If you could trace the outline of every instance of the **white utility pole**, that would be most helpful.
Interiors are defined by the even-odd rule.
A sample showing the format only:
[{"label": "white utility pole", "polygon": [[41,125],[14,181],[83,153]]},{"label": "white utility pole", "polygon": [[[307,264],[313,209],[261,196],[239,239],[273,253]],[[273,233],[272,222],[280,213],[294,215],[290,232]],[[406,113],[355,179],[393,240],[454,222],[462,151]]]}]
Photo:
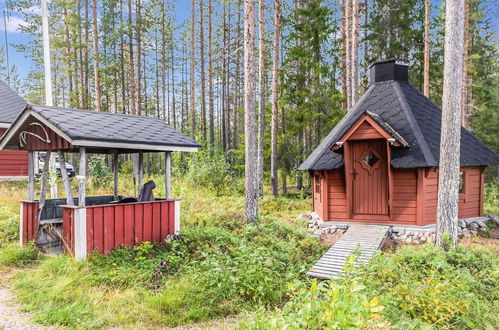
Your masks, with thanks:
[{"label": "white utility pole", "polygon": [[[51,77],[51,71],[50,48],[49,32],[48,19],[48,11],[47,0],[41,0],[42,27],[43,41],[44,62],[45,82],[45,91],[46,105],[53,106],[52,86]],[[50,178],[49,182],[50,188],[50,194],[51,198],[57,198],[57,189],[55,167],[55,153],[51,153],[50,159],[45,159],[45,161],[50,161]]]}]

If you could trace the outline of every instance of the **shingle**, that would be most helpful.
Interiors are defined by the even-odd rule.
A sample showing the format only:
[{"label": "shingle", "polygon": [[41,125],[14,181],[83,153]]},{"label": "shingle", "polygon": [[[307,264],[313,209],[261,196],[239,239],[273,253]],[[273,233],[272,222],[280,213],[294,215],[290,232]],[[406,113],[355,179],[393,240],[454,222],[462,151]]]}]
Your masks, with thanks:
[{"label": "shingle", "polygon": [[13,122],[19,114],[21,112],[26,108],[27,102],[20,96],[13,91],[10,87],[0,80],[0,123],[9,124]]},{"label": "shingle", "polygon": [[[339,168],[343,165],[343,159],[342,150],[336,151],[330,150],[333,146],[362,115],[369,112],[376,115],[390,126],[408,143],[409,147],[392,147],[392,166],[397,168],[438,167],[440,136],[441,110],[408,82],[392,80],[374,83],[364,95],[335,127],[330,133],[301,165],[298,170],[323,170]],[[475,166],[499,164],[499,156],[488,148],[480,141],[465,129],[461,129],[461,148],[460,157],[462,166]]]},{"label": "shingle", "polygon": [[170,146],[193,147],[200,147],[200,145],[196,142],[160,120],[153,117],[137,116],[100,112],[85,110],[29,105],[28,108],[39,114],[49,121],[67,135],[73,140],[83,140],[100,141],[120,143],[143,144]]}]

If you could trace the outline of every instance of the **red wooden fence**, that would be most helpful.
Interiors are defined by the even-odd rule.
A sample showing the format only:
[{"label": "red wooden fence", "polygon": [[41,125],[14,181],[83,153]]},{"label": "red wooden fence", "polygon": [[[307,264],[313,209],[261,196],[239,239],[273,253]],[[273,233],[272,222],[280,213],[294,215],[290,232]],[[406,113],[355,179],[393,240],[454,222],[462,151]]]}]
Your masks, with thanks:
[{"label": "red wooden fence", "polygon": [[160,200],[151,202],[90,206],[83,208],[67,206],[63,206],[63,232],[64,246],[67,253],[71,253],[78,257],[82,254],[87,255],[95,251],[106,254],[122,245],[129,247],[139,245],[145,241],[160,242],[170,235],[177,234],[179,229],[179,200]]},{"label": "red wooden fence", "polygon": [[39,205],[38,201],[22,201],[20,207],[20,232],[19,230],[20,237],[20,241],[21,245],[23,245],[30,241],[37,240],[38,236],[38,227],[37,222]]},{"label": "red wooden fence", "polygon": [[[74,255],[78,258],[84,258],[90,253],[95,251],[102,254],[106,254],[122,245],[129,247],[139,245],[145,241],[160,242],[170,235],[178,234],[180,225],[180,200],[158,200],[152,202],[98,205],[85,207],[69,206],[65,205],[61,206],[63,210],[62,215],[63,219],[62,242],[65,252]],[[38,201],[31,202],[23,201],[21,205],[21,244],[37,239],[37,223]]]}]

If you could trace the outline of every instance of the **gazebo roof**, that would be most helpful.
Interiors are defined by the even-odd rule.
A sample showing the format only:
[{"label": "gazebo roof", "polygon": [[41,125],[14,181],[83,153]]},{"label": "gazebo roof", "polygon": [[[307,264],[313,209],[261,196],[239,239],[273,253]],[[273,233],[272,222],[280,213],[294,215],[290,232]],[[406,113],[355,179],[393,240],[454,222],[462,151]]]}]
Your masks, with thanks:
[{"label": "gazebo roof", "polygon": [[[141,151],[196,151],[201,145],[155,117],[136,116],[84,110],[32,105],[27,105],[0,140],[0,149],[42,150],[61,149],[68,151],[75,150],[80,147],[86,147],[90,153],[109,153],[113,152],[126,153]],[[55,143],[59,140],[57,147],[49,145]]]},{"label": "gazebo roof", "polygon": [[25,109],[27,104],[26,100],[25,100],[11,89],[7,84],[0,80],[0,128],[8,128],[13,121],[14,121],[21,111]]}]

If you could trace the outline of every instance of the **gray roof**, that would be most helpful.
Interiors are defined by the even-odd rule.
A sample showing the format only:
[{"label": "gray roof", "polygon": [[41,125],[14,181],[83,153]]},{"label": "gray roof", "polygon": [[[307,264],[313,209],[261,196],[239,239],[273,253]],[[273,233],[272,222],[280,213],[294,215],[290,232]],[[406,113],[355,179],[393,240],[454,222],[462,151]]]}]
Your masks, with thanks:
[{"label": "gray roof", "polygon": [[16,93],[6,84],[0,80],[0,124],[9,124],[13,122],[22,110],[26,107],[27,103],[23,98]]},{"label": "gray roof", "polygon": [[[330,150],[334,145],[363,114],[374,114],[379,116],[379,120],[385,122],[407,142],[408,147],[391,147],[391,165],[396,168],[437,167],[439,162],[439,154],[441,115],[441,110],[425,96],[407,82],[400,80],[388,80],[373,83],[362,97],[304,162],[300,165],[299,170],[323,170],[339,168],[343,165],[342,148],[337,151]],[[499,164],[499,156],[488,148],[468,131],[462,127],[461,134],[461,147],[460,158],[461,166],[477,166]]]},{"label": "gray roof", "polygon": [[[62,108],[33,105],[28,105],[24,111],[19,116],[4,136],[7,140],[9,131],[13,131],[21,127],[24,121],[28,121],[33,114],[37,119],[51,127],[55,128],[56,133],[63,136],[74,146],[87,146],[91,151],[99,148],[107,150],[112,148],[124,151],[133,149],[157,151],[166,150],[195,151],[200,145],[192,139],[179,132],[159,119],[153,117],[137,116],[85,110]],[[0,140],[0,145],[12,143]],[[9,140],[16,141],[10,136]]]}]

